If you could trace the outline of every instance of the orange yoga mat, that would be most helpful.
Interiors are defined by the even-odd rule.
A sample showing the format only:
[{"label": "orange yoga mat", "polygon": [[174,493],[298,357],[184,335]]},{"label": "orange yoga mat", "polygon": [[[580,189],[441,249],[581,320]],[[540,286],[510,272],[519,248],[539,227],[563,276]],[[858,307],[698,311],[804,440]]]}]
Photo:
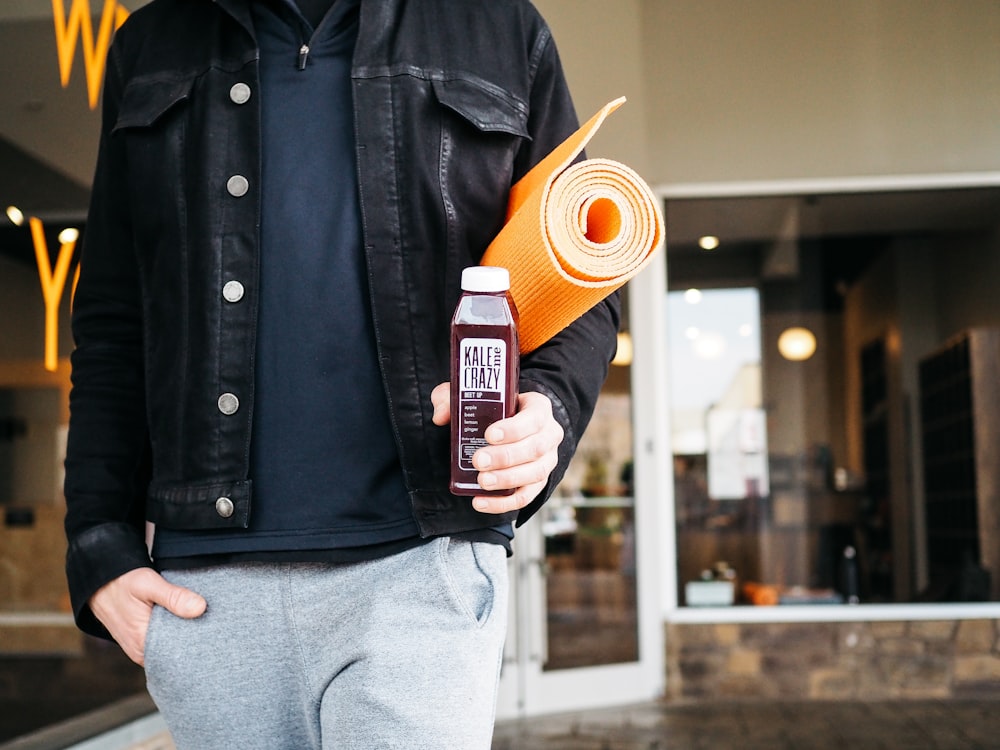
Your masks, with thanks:
[{"label": "orange yoga mat", "polygon": [[662,245],[664,232],[663,218],[651,189],[635,171],[617,161],[595,158],[572,163],[608,116],[626,101],[621,98],[609,103],[522,178],[511,190],[506,224],[484,254],[482,264],[507,267],[511,278],[511,293],[520,314],[519,338],[521,353],[533,351],[636,275],[651,259],[655,250]]}]

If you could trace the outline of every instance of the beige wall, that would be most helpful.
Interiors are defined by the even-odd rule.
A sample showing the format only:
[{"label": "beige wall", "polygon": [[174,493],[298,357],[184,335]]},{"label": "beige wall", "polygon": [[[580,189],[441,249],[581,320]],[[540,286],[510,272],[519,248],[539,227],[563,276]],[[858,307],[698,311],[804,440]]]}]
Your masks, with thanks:
[{"label": "beige wall", "polygon": [[[605,125],[590,153],[620,159],[636,168],[653,186],[677,183],[1000,171],[1000,3],[992,0],[583,0],[535,0],[555,34],[582,119],[616,96],[626,95],[630,102]],[[17,104],[0,111],[0,132],[84,184],[90,184],[99,114],[86,109],[83,66],[77,58],[69,91],[60,90],[48,0],[16,0],[39,14],[0,32],[13,60],[28,60],[44,49],[39,65],[0,67],[0,78]],[[125,7],[138,8],[145,0],[124,0]],[[95,13],[103,4],[90,0]]]},{"label": "beige wall", "polygon": [[606,103],[621,96],[628,98],[627,103],[606,122],[587,150],[590,155],[616,159],[637,168],[647,162],[646,146],[649,141],[644,131],[650,97],[643,91],[643,50],[639,42],[641,36],[642,0],[536,0],[535,5],[547,20],[553,32],[573,95],[579,118],[584,121]]},{"label": "beige wall", "polygon": [[553,28],[582,117],[619,93],[630,97],[629,105],[609,121],[591,152],[628,161],[654,186],[678,183],[1000,171],[1000,4],[993,0],[713,0],[538,0],[537,4]]}]

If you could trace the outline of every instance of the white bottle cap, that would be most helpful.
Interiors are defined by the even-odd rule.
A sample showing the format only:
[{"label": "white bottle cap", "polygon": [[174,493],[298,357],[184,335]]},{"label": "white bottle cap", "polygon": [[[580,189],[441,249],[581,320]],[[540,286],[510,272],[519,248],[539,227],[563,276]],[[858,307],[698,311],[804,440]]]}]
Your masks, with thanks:
[{"label": "white bottle cap", "polygon": [[461,284],[463,290],[471,292],[497,293],[507,291],[510,287],[510,280],[508,268],[489,266],[474,266],[465,268],[462,273]]}]

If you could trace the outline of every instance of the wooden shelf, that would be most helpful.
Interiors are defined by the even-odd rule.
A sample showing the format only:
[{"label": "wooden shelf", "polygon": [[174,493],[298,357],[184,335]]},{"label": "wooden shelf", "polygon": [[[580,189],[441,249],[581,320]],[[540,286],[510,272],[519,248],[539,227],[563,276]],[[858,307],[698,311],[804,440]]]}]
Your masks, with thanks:
[{"label": "wooden shelf", "polygon": [[964,566],[974,562],[989,571],[991,580],[989,596],[993,601],[1000,598],[1000,469],[995,458],[1000,442],[1000,398],[997,374],[1000,370],[1000,331],[989,329],[972,329],[952,339],[944,347],[921,360],[919,367],[921,431],[924,471],[926,540],[929,573],[932,586],[956,580]]}]

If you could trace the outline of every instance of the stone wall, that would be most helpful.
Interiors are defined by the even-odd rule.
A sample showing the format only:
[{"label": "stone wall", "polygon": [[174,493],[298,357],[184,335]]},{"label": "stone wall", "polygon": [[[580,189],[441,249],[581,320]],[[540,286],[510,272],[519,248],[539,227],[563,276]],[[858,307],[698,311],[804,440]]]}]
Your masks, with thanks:
[{"label": "stone wall", "polygon": [[1000,697],[1000,620],[945,620],[941,621],[909,621],[813,623],[667,624],[667,692],[672,700],[783,698],[828,700],[849,699],[894,699]]}]

